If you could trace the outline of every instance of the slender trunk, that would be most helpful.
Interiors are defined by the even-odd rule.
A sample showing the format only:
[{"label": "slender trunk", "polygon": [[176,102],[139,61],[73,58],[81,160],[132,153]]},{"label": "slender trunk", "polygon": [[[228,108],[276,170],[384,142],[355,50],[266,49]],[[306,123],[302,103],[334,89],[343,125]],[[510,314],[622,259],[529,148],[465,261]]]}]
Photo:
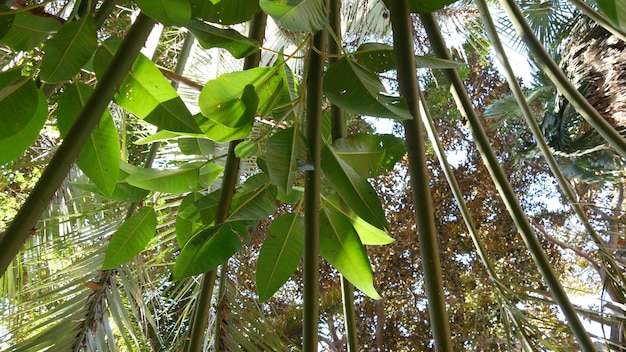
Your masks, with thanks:
[{"label": "slender trunk", "polygon": [[309,51],[309,64],[306,81],[306,109],[305,134],[310,145],[310,154],[313,170],[305,171],[304,212],[304,223],[305,227],[304,236],[303,275],[304,284],[303,303],[303,352],[318,352],[319,298],[319,241],[320,221],[319,216],[321,184],[321,151],[322,141],[321,137],[322,127],[322,88],[324,64],[324,57],[320,54],[326,46],[327,36],[326,30],[321,30],[313,36],[312,47]]},{"label": "slender trunk", "polygon": [[414,58],[412,27],[408,0],[394,0],[390,9],[390,17],[393,30],[394,46],[394,57],[397,66],[399,87],[401,94],[406,100],[412,115],[414,119],[404,121],[405,133],[414,203],[424,277],[428,301],[428,305],[431,323],[431,328],[437,351],[453,351],[444,292],[435,221],[426,163],[426,154],[419,108],[419,89]]}]

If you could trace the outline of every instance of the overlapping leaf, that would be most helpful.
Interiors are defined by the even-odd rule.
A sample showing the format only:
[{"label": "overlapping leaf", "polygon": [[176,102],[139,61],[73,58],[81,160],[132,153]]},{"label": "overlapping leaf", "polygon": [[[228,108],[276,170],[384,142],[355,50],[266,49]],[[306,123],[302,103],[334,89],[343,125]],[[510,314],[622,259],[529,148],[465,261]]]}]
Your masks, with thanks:
[{"label": "overlapping leaf", "polygon": [[191,4],[193,16],[207,21],[213,23],[217,23],[223,25],[231,25],[249,21],[259,8],[259,1],[241,0],[221,0],[217,1],[197,0],[191,0]]},{"label": "overlapping leaf", "polygon": [[[98,124],[81,150],[76,164],[105,195],[110,195],[114,191],[118,179],[120,163],[120,149],[117,130],[110,112],[106,109]],[[58,127],[64,137],[68,133],[93,90],[92,88],[81,83],[75,83],[65,87],[64,91],[59,99],[59,104],[57,112]]]},{"label": "overlapping leaf", "polygon": [[144,13],[166,26],[183,26],[191,19],[191,5],[189,0],[134,0]]},{"label": "overlapping leaf", "polygon": [[263,11],[274,18],[282,27],[294,31],[306,31],[314,33],[324,28],[328,22],[327,13],[324,0],[260,0],[260,5]]},{"label": "overlapping leaf", "polygon": [[16,135],[25,129],[36,114],[39,98],[38,92],[34,81],[29,77],[21,77],[18,70],[11,70],[7,72],[0,73],[0,104],[0,136],[0,141]]},{"label": "overlapping leaf", "polygon": [[5,35],[0,39],[0,43],[5,44],[16,51],[29,51],[42,43],[48,36],[61,28],[62,24],[56,19],[39,17],[27,12],[16,13],[11,27]]},{"label": "overlapping leaf", "polygon": [[[360,45],[356,52],[351,53],[357,63],[367,68],[373,72],[380,73],[396,69],[393,57],[393,47],[382,43],[365,43]],[[415,58],[416,67],[421,68],[448,69],[459,68],[466,65],[460,62],[428,56],[422,56],[416,55]]]},{"label": "overlapping leaf", "polygon": [[396,240],[388,235],[387,231],[380,229],[370,224],[361,218],[344,203],[341,198],[335,194],[333,194],[326,197],[324,203],[323,207],[328,208],[337,213],[337,216],[344,216],[350,222],[357,233],[361,241],[365,245],[383,245],[391,243]]},{"label": "overlapping leaf", "polygon": [[374,299],[379,299],[381,298],[374,287],[373,282],[373,275],[370,263],[364,248],[357,234],[349,220],[328,208],[324,208],[321,213],[320,246],[320,254],[350,282],[368,296]]},{"label": "overlapping leaf", "polygon": [[244,220],[262,220],[273,214],[276,209],[276,186],[270,184],[267,175],[263,174],[258,174],[249,178],[238,190],[233,199],[230,213],[228,219],[229,221]]},{"label": "overlapping leaf", "polygon": [[44,46],[44,56],[41,63],[40,72],[40,76],[43,81],[50,83],[54,83],[70,79],[76,75],[92,56],[97,47],[97,37],[95,21],[92,16],[85,16],[80,20],[66,23],[57,33],[54,37],[46,42]]},{"label": "overlapping leaf", "polygon": [[122,225],[113,235],[107,249],[103,265],[103,269],[110,269],[114,267],[125,263],[141,252],[155,234],[157,222],[156,213],[152,207],[143,207],[137,211],[137,213],[125,221]]},{"label": "overlapping leaf", "polygon": [[333,148],[337,156],[347,163],[362,176],[367,178],[378,176],[392,169],[396,162],[405,154],[404,141],[397,137],[390,135],[355,134],[347,137],[336,140],[333,144]]},{"label": "overlapping leaf", "polygon": [[400,97],[391,96],[384,93],[386,90],[378,77],[366,68],[347,58],[342,58],[334,64],[330,66],[325,76],[323,86],[324,92],[330,101],[334,104],[346,110],[356,114],[397,119],[413,119],[409,111],[406,102]]},{"label": "overlapping leaf", "polygon": [[626,30],[626,5],[624,1],[616,0],[597,0],[597,3],[603,13],[623,30]]},{"label": "overlapping leaf", "polygon": [[216,47],[225,49],[231,53],[236,58],[242,58],[251,54],[259,50],[259,44],[258,42],[247,37],[232,29],[224,29],[215,27],[201,21],[191,20],[186,26],[198,41],[198,42],[203,48],[207,49]]},{"label": "overlapping leaf", "polygon": [[364,219],[377,228],[387,230],[388,226],[381,203],[376,192],[366,179],[360,175],[334,152],[331,146],[325,145],[322,150],[322,169],[328,181],[332,187],[358,216]]},{"label": "overlapping leaf", "polygon": [[268,139],[266,146],[266,162],[270,180],[274,184],[285,193],[289,193],[295,180],[295,173],[298,163],[306,160],[308,153],[308,146],[303,135],[296,129],[292,127],[277,132]]},{"label": "overlapping leaf", "polygon": [[256,278],[257,288],[259,296],[259,301],[263,302],[270,298],[289,278],[293,274],[300,262],[304,247],[304,225],[302,217],[298,214],[285,214],[274,221],[269,229],[269,233],[262,245],[257,263]]},{"label": "overlapping leaf", "polygon": [[205,164],[201,162],[185,164],[179,168],[175,169],[151,169],[153,168],[138,169],[126,179],[128,183],[136,187],[153,191],[157,191],[169,193],[184,193],[198,188],[199,182],[199,170]]},{"label": "overlapping leaf", "polygon": [[249,236],[245,222],[227,222],[204,230],[195,235],[186,242],[179,255],[173,268],[173,274],[174,278],[179,279],[190,276],[204,273],[214,269],[221,264],[225,262],[242,248],[242,242],[240,238],[245,238]]},{"label": "overlapping leaf", "polygon": [[11,11],[9,8],[4,5],[0,5],[0,39],[9,31],[13,23],[15,16],[15,12]]}]

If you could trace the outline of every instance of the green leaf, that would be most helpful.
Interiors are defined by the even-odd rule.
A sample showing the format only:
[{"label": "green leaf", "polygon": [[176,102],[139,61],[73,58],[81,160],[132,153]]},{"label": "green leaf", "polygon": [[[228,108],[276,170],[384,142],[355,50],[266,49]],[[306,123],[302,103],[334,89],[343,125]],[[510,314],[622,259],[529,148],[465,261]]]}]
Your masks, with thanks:
[{"label": "green leaf", "polygon": [[224,74],[213,80],[208,81],[203,88],[199,98],[199,106],[203,115],[220,124],[229,128],[241,127],[251,123],[257,111],[257,107],[252,111],[254,101],[253,90],[258,97],[258,114],[265,117],[275,105],[283,85],[282,80],[276,69],[268,67],[262,67],[243,71],[238,71]]},{"label": "green leaf", "polygon": [[176,194],[183,193],[197,189],[199,180],[199,169],[205,164],[201,162],[196,162],[183,165],[177,169],[151,169],[153,168],[138,169],[127,178],[127,182],[133,186],[152,191],[157,191]]},{"label": "green leaf", "polygon": [[57,31],[62,25],[58,20],[51,18],[42,18],[26,12],[21,11],[16,13],[11,27],[7,33],[0,39],[0,43],[5,44],[16,51],[29,51],[39,45],[51,34]]},{"label": "green leaf", "polygon": [[372,225],[367,222],[354,213],[338,195],[333,194],[326,197],[323,207],[328,208],[345,217],[351,222],[361,241],[365,245],[383,245],[391,243],[395,241],[395,239],[389,236],[387,232]]},{"label": "green leaf", "polygon": [[249,178],[238,190],[233,199],[230,214],[228,218],[229,221],[244,220],[263,220],[276,211],[276,187],[270,184],[267,175],[263,174],[258,174]]},{"label": "green leaf", "polygon": [[175,279],[179,279],[190,276],[204,273],[212,270],[225,262],[242,248],[242,242],[240,238],[249,236],[245,223],[241,222],[228,222],[207,229],[200,232],[189,239],[182,249],[177,259],[173,268],[173,275]]},{"label": "green leaf", "polygon": [[184,137],[177,139],[177,141],[179,148],[183,154],[188,155],[203,155],[207,156],[215,153],[215,143],[209,139],[203,138],[196,138]]},{"label": "green leaf", "polygon": [[347,58],[342,58],[334,64],[330,66],[324,78],[323,89],[328,99],[334,104],[355,114],[398,119],[413,119],[403,98],[383,94],[386,90],[378,77],[366,68]]},{"label": "green leaf", "polygon": [[220,165],[213,163],[208,163],[201,167],[199,171],[199,185],[203,188],[207,188],[214,184],[217,179],[221,174],[224,168]]},{"label": "green leaf", "polygon": [[404,141],[400,138],[391,135],[356,134],[334,141],[333,148],[337,156],[347,163],[364,178],[376,177],[392,169],[396,162],[405,155]]},{"label": "green leaf", "polygon": [[68,80],[76,75],[80,70],[91,58],[97,47],[97,37],[95,21],[92,16],[85,16],[79,21],[72,21],[65,24],[52,39],[48,40],[44,46],[44,54],[41,65],[40,77],[44,82],[53,83]]},{"label": "green leaf", "polygon": [[252,130],[253,124],[246,125],[238,128],[230,128],[219,123],[210,118],[205,117],[201,115],[196,115],[196,119],[205,136],[218,143],[224,143],[244,138],[248,136]]},{"label": "green leaf", "polygon": [[271,224],[268,235],[264,241],[260,251],[257,263],[256,276],[257,289],[260,302],[265,302],[287,281],[297,268],[301,259],[304,247],[304,223],[302,217],[298,214],[284,214],[278,218]]},{"label": "green leaf", "polygon": [[[380,73],[396,69],[393,57],[393,47],[382,43],[363,43],[352,55],[356,63],[361,65],[373,72]],[[460,62],[428,56],[423,56],[415,55],[416,66],[420,68],[449,69],[464,67],[466,65]]]},{"label": "green leaf", "polygon": [[604,14],[620,28],[623,30],[626,30],[626,5],[624,1],[614,0],[596,0],[597,4]]},{"label": "green leaf", "polygon": [[378,228],[387,230],[388,226],[383,208],[376,192],[365,178],[361,176],[351,167],[344,161],[339,158],[331,147],[327,145],[322,148],[322,169],[331,186],[342,198],[356,214]]},{"label": "green leaf", "polygon": [[193,192],[189,194],[181,201],[175,221],[176,237],[177,242],[180,248],[183,248],[189,239],[202,228],[206,227],[201,224],[195,222],[182,216],[181,213],[183,212],[191,206],[197,201],[201,198],[201,194],[197,192]]},{"label": "green leaf", "polygon": [[180,97],[178,96],[167,101],[161,102],[144,118],[144,120],[160,128],[171,131],[196,133],[201,131],[191,114]]},{"label": "green leaf", "polygon": [[189,0],[134,0],[144,13],[165,26],[183,26],[191,19],[191,6]]},{"label": "green leaf", "polygon": [[259,50],[259,43],[255,40],[249,38],[232,29],[225,29],[217,28],[201,21],[191,20],[186,26],[198,41],[198,42],[203,48],[207,49],[216,47],[225,49],[231,53],[236,58],[242,58],[251,54]]},{"label": "green leaf", "polygon": [[196,0],[191,0],[192,12],[194,17],[203,19],[209,22],[224,25],[232,25],[249,21],[259,8],[259,4],[258,1],[243,0],[222,0],[218,1]]},{"label": "green leaf", "polygon": [[[116,103],[132,113],[139,118],[145,119],[158,127],[176,132],[187,133],[202,133],[194,119],[170,83],[161,73],[154,63],[142,55],[139,55],[132,66],[131,70],[122,83],[114,98]],[[121,42],[119,38],[112,37],[103,43],[94,56],[94,69],[98,78],[102,81],[104,72]]]},{"label": "green leaf", "polygon": [[180,209],[177,215],[182,218],[193,222],[194,223],[209,226],[213,225],[215,221],[215,218],[219,203],[220,193],[220,189],[210,193],[197,199],[191,204],[182,209]]},{"label": "green leaf", "polygon": [[128,261],[140,253],[145,247],[156,232],[157,216],[153,208],[149,207],[143,207],[138,210],[137,213],[125,221],[122,225],[113,235],[107,248],[102,269],[111,269]]},{"label": "green leaf", "polygon": [[[117,130],[109,110],[106,109],[98,124],[81,150],[76,164],[105,195],[112,195],[117,183],[119,172],[120,149]],[[58,127],[63,137],[68,133],[93,90],[92,88],[82,83],[76,82],[65,87],[63,92],[59,98],[59,105],[57,111]]]},{"label": "green leaf", "polygon": [[281,130],[272,135],[267,142],[265,155],[270,181],[285,193],[289,193],[295,180],[295,173],[299,161],[306,161],[309,151],[308,144],[300,131],[292,127],[287,129]]},{"label": "green leaf", "polygon": [[47,100],[44,94],[40,91],[38,91],[38,101],[36,105],[36,110],[33,116],[24,127],[20,131],[13,135],[0,140],[0,166],[19,157],[32,143],[38,136],[48,116]]},{"label": "green leaf", "polygon": [[4,5],[0,5],[0,39],[6,35],[10,29],[12,25],[15,18],[16,13]]},{"label": "green leaf", "polygon": [[282,27],[294,31],[307,31],[311,33],[315,33],[325,27],[328,22],[328,16],[324,0],[260,0],[260,5],[263,11],[274,18]]},{"label": "green leaf", "polygon": [[381,299],[373,285],[373,275],[370,263],[364,248],[356,232],[349,221],[344,217],[327,208],[323,208],[321,213],[320,226],[320,254],[350,282],[368,296],[374,299]]},{"label": "green leaf", "polygon": [[[19,77],[13,70],[0,80],[5,81],[14,77],[16,78],[10,81],[0,89],[0,141],[16,135],[25,129],[36,113],[39,99],[39,95],[34,81],[29,77]],[[6,73],[0,73],[3,77]]]},{"label": "green leaf", "polygon": [[253,141],[247,140],[246,140],[237,144],[235,148],[235,155],[239,158],[251,158],[257,155],[259,147],[257,143]]}]

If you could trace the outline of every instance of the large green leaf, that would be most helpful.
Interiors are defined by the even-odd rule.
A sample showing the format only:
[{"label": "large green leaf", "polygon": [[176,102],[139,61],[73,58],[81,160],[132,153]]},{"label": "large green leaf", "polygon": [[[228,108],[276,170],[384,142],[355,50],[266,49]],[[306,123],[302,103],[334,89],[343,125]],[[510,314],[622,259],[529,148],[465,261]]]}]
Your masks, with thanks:
[{"label": "large green leaf", "polygon": [[270,184],[268,177],[264,174],[258,174],[249,178],[237,191],[233,198],[230,214],[228,218],[229,221],[242,220],[261,220],[266,218],[275,212],[276,208],[276,186]]},{"label": "large green leaf", "polygon": [[258,1],[242,0],[221,0],[217,1],[197,0],[191,0],[192,12],[194,17],[202,19],[206,21],[223,25],[229,25],[241,23],[250,20],[260,7]]},{"label": "large green leaf", "polygon": [[176,236],[177,242],[180,248],[183,248],[187,242],[197,231],[203,227],[203,225],[186,218],[180,214],[191,206],[197,201],[201,198],[201,194],[197,192],[192,192],[185,197],[181,202],[178,211],[175,222]]},{"label": "large green leaf", "polygon": [[11,27],[7,33],[0,39],[0,43],[5,44],[16,51],[29,51],[39,45],[51,34],[57,31],[62,25],[57,19],[49,18],[44,18],[36,16],[27,12],[22,11],[16,13]]},{"label": "large green leaf", "polygon": [[220,190],[216,190],[204,196],[198,198],[194,196],[194,202],[181,208],[178,213],[177,216],[197,224],[201,224],[209,227],[215,223],[215,216],[219,206]]},{"label": "large green leaf", "polygon": [[339,139],[333,142],[333,148],[336,154],[362,176],[368,178],[378,176],[392,169],[396,162],[405,155],[404,141],[400,138],[388,134],[384,135],[362,134],[354,134],[347,137]]},{"label": "large green leaf", "polygon": [[350,207],[356,214],[378,228],[388,230],[388,226],[380,200],[376,192],[365,178],[360,175],[336,154],[331,146],[325,145],[322,150],[322,169],[328,181],[332,187]]},{"label": "large green leaf", "polygon": [[114,233],[108,246],[106,252],[103,265],[103,269],[111,269],[128,261],[137,255],[143,250],[155,233],[157,224],[157,215],[153,208],[149,207],[142,207],[133,216],[126,220],[118,230]]},{"label": "large green leaf", "polygon": [[386,90],[378,77],[366,68],[347,58],[343,58],[330,66],[324,78],[323,89],[328,99],[334,104],[346,110],[356,114],[397,119],[413,119],[403,98],[383,94]]},{"label": "large green leaf", "polygon": [[604,14],[622,29],[622,30],[626,30],[626,2],[619,0],[597,0],[596,2]]},{"label": "large green leaf", "polygon": [[[120,148],[117,131],[110,112],[106,109],[98,124],[81,150],[76,164],[105,195],[110,195],[115,189],[119,173]],[[59,102],[57,110],[58,128],[63,136],[66,136],[94,89],[82,83],[76,82],[65,87],[63,92],[59,98]]]},{"label": "large green leaf", "polygon": [[[0,140],[0,165],[2,165],[20,156],[32,143],[36,139],[48,116],[47,100],[44,94],[40,91],[38,91],[38,102],[35,104],[36,110],[33,116],[24,127],[20,131],[13,135]],[[3,115],[5,119],[8,115]]]},{"label": "large green leaf", "polygon": [[[382,43],[365,43],[360,45],[356,52],[352,53],[355,62],[365,67],[374,72],[379,73],[388,71],[396,68],[393,56],[393,47]],[[464,63],[428,56],[416,56],[415,57],[416,67],[421,68],[450,69],[464,67]]]},{"label": "large green leaf", "polygon": [[70,79],[76,75],[85,64],[89,61],[97,47],[97,37],[95,21],[92,16],[84,16],[81,20],[68,22],[60,29],[54,37],[46,42],[44,46],[44,54],[40,68],[40,76],[43,81],[50,83],[54,83]]},{"label": "large green leaf", "polygon": [[321,212],[320,227],[320,254],[350,282],[368,296],[374,299],[381,299],[373,285],[373,275],[370,263],[363,245],[349,220],[345,217],[325,207]]},{"label": "large green leaf", "polygon": [[259,43],[255,40],[249,38],[232,29],[227,29],[217,28],[201,21],[191,20],[186,26],[198,41],[198,42],[203,48],[207,49],[216,47],[226,49],[236,58],[242,58],[251,54],[259,50]]},{"label": "large green leaf", "polygon": [[250,110],[254,101],[251,86],[258,97],[258,115],[265,116],[270,112],[277,100],[283,85],[282,79],[275,68],[264,67],[241,71],[224,74],[213,80],[208,81],[203,88],[199,98],[199,106],[203,115],[228,128],[236,128],[249,125],[257,111]]},{"label": "large green leaf", "polygon": [[[143,55],[139,55],[133,65],[129,73],[122,83],[114,98],[116,103],[140,118],[145,119],[158,127],[176,132],[191,133],[202,133],[194,119],[168,80],[164,77],[155,64]],[[119,45],[122,41],[118,38],[112,37],[103,43],[94,56],[94,69],[97,76],[100,80]]]},{"label": "large green leaf", "polygon": [[361,241],[365,245],[383,245],[391,243],[395,241],[385,230],[382,230],[370,224],[361,218],[353,211],[346,204],[338,195],[333,194],[326,197],[324,202],[323,207],[328,208],[345,217],[349,220],[356,231]]},{"label": "large green leaf", "polygon": [[178,146],[182,153],[186,155],[203,155],[207,156],[215,153],[215,143],[209,139],[203,138],[183,137],[177,139]]},{"label": "large green leaf", "polygon": [[219,176],[221,175],[224,168],[223,166],[213,163],[209,163],[202,166],[199,171],[199,183],[200,187],[204,188],[208,188],[213,185]]},{"label": "large green leaf", "polygon": [[136,4],[140,7],[143,12],[155,20],[161,23],[165,26],[182,26],[186,24],[191,17],[191,5],[189,0],[135,0]]},{"label": "large green leaf", "polygon": [[308,145],[304,136],[298,129],[291,127],[291,128],[280,130],[270,137],[266,145],[266,151],[265,156],[269,177],[272,183],[285,193],[289,193],[295,180],[295,172],[297,169],[298,162],[302,162],[306,161],[309,150]]},{"label": "large green leaf", "polygon": [[0,39],[6,34],[7,34],[11,27],[15,18],[15,12],[11,10],[7,7],[4,5],[0,5]]},{"label": "large green leaf", "polygon": [[117,201],[124,202],[136,202],[144,199],[148,195],[149,191],[147,190],[132,186],[126,182],[126,178],[136,170],[141,168],[127,163],[120,159],[120,169],[118,178],[114,189],[111,194],[106,194],[99,189],[94,183],[71,183],[76,187]]},{"label": "large green leaf", "polygon": [[169,193],[184,193],[198,188],[199,182],[199,169],[205,164],[201,162],[196,162],[183,165],[176,169],[151,169],[153,168],[138,169],[126,179],[128,183],[136,187],[153,191],[157,191]]},{"label": "large green leaf", "polygon": [[200,114],[195,116],[201,129],[205,136],[218,143],[224,143],[244,138],[249,135],[253,128],[253,124],[244,125],[244,126],[236,128],[231,128],[221,124],[208,117],[205,117]]},{"label": "large green leaf", "polygon": [[259,301],[264,302],[270,298],[289,278],[297,268],[301,259],[304,247],[304,223],[302,217],[298,214],[284,214],[278,218],[271,224],[268,235],[264,241],[260,251],[257,263],[256,276],[257,289],[259,296]]},{"label": "large green leaf", "polygon": [[39,99],[38,92],[34,81],[29,77],[21,77],[16,69],[6,73],[0,73],[0,82],[5,84],[1,86],[0,93],[0,141],[16,135],[25,129],[36,113]]},{"label": "large green leaf", "polygon": [[190,276],[204,273],[212,270],[229,259],[234,254],[238,252],[242,247],[242,238],[248,237],[247,227],[244,222],[228,222],[207,229],[200,232],[189,239],[182,249],[177,259],[173,268],[173,275],[175,279],[179,279]]},{"label": "large green leaf", "polygon": [[294,31],[306,31],[314,33],[325,27],[328,22],[328,16],[324,0],[260,0],[260,5],[263,11],[274,18],[282,27]]}]

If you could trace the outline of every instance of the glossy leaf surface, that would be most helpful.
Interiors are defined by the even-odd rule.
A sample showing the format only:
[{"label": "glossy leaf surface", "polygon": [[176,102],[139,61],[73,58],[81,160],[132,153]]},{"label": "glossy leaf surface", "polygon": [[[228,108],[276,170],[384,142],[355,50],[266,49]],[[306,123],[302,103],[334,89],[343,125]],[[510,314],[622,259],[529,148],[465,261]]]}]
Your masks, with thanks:
[{"label": "glossy leaf surface", "polygon": [[294,31],[307,31],[311,33],[315,33],[321,29],[328,23],[327,13],[324,0],[291,0],[287,1],[279,0],[260,0],[260,5],[263,11],[274,18],[280,25],[287,29]]},{"label": "glossy leaf surface", "polygon": [[280,130],[271,136],[267,142],[266,147],[266,162],[270,180],[274,184],[285,193],[289,193],[295,180],[295,172],[297,169],[298,162],[306,161],[309,149],[304,137],[298,129],[291,128]]},{"label": "glossy leaf surface", "polygon": [[76,75],[92,56],[97,47],[97,35],[95,22],[93,16],[85,16],[82,20],[65,23],[54,37],[46,42],[44,46],[44,55],[41,65],[40,77],[44,81],[50,83],[54,83],[70,79]]},{"label": "glossy leaf surface", "polygon": [[349,281],[367,295],[374,299],[381,299],[373,285],[373,276],[371,266],[363,245],[349,220],[342,216],[327,208],[324,208],[321,213],[320,244],[320,254]]},{"label": "glossy leaf surface", "polygon": [[378,228],[386,230],[388,226],[380,201],[376,192],[366,179],[360,175],[344,161],[336,155],[332,147],[325,145],[322,150],[322,169],[330,185],[334,189],[356,214]]},{"label": "glossy leaf surface", "polygon": [[242,220],[263,220],[273,213],[276,209],[276,186],[270,184],[267,175],[263,174],[258,174],[249,178],[238,190],[233,199],[231,210],[228,221]]},{"label": "glossy leaf surface", "polygon": [[216,47],[225,49],[231,53],[236,58],[242,58],[251,54],[259,50],[259,43],[247,37],[232,29],[224,29],[215,27],[201,21],[191,20],[186,26],[198,41],[198,42],[203,48],[207,49]]},{"label": "glossy leaf surface", "polygon": [[375,74],[364,67],[349,59],[343,58],[330,66],[325,76],[323,87],[325,94],[332,103],[344,109],[356,114],[397,119],[413,119],[403,98],[388,95],[384,93],[386,90],[380,80]]},{"label": "glossy leaf surface", "polygon": [[18,70],[11,70],[10,72],[0,73],[0,81],[3,85],[0,88],[0,141],[18,134],[25,129],[36,113],[39,97],[35,82],[29,77],[21,77]]},{"label": "glossy leaf surface", "polygon": [[396,162],[405,155],[404,141],[401,139],[392,135],[354,134],[347,137],[336,140],[333,144],[333,148],[337,156],[347,163],[362,176],[366,178],[378,176],[392,169]]},{"label": "glossy leaf surface", "polygon": [[39,45],[52,33],[56,32],[62,25],[58,20],[51,18],[44,18],[36,16],[27,12],[16,12],[11,28],[0,40],[0,42],[5,44],[17,51],[29,51]]},{"label": "glossy leaf surface", "polygon": [[162,23],[165,26],[182,26],[186,24],[191,17],[191,5],[189,0],[137,0],[135,1],[143,12],[157,21]]},{"label": "glossy leaf surface", "polygon": [[182,249],[173,269],[174,278],[179,279],[190,276],[204,273],[214,269],[221,264],[225,262],[242,248],[242,242],[240,237],[248,237],[247,228],[243,222],[228,222],[203,230],[189,239]]},{"label": "glossy leaf surface", "polygon": [[[105,195],[110,195],[115,189],[119,173],[120,157],[120,150],[117,130],[108,108],[98,124],[81,150],[76,164]],[[60,97],[57,111],[58,127],[64,137],[68,133],[93,90],[92,88],[81,83],[75,83],[65,87],[64,91]]]},{"label": "glossy leaf surface", "polygon": [[269,233],[262,246],[258,257],[256,273],[256,280],[259,297],[259,301],[263,302],[269,299],[289,278],[296,270],[300,262],[304,247],[304,223],[302,217],[298,214],[286,214],[276,219],[269,228]]},{"label": "glossy leaf surface", "polygon": [[197,0],[191,0],[192,12],[194,17],[203,19],[209,22],[225,25],[230,25],[245,22],[251,19],[253,15],[258,11],[259,5],[258,1],[242,0],[221,0],[217,1]]},{"label": "glossy leaf surface", "polygon": [[199,180],[199,168],[205,164],[201,163],[194,163],[186,164],[179,168],[175,169],[158,169],[146,168],[137,170],[127,178],[127,182],[132,185],[147,190],[171,193],[184,193],[197,188]]},{"label": "glossy leaf surface", "polygon": [[395,241],[385,230],[382,230],[370,224],[361,218],[347,206],[345,202],[336,194],[333,194],[326,197],[323,207],[328,208],[340,215],[346,217],[351,223],[358,235],[361,241],[365,245],[383,245],[391,243]]},{"label": "glossy leaf surface", "polygon": [[141,252],[155,234],[157,222],[157,215],[153,208],[149,207],[143,207],[138,210],[137,213],[125,221],[122,225],[113,235],[107,249],[103,265],[103,269],[110,269],[125,263]]},{"label": "glossy leaf surface", "polygon": [[[18,132],[10,136],[0,140],[0,166],[19,157],[32,143],[36,139],[48,116],[47,104],[47,100],[42,92],[40,90],[37,95],[38,99],[35,105],[36,109],[33,116],[23,128]],[[4,114],[5,118],[10,118]]]}]

